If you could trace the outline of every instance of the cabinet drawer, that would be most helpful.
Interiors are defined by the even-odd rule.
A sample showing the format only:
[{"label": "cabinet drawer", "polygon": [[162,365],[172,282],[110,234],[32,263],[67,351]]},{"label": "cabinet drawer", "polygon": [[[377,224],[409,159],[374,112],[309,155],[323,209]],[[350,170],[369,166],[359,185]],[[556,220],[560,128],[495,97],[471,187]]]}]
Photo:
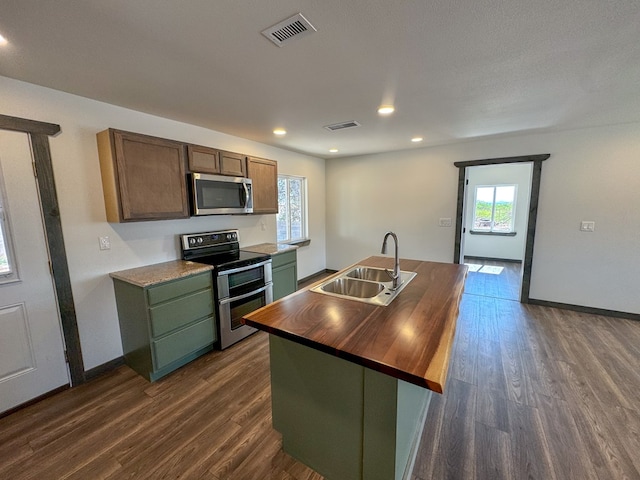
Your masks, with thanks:
[{"label": "cabinet drawer", "polygon": [[154,358],[154,369],[158,370],[183,357],[199,349],[210,345],[216,340],[216,336],[213,317],[209,317],[197,323],[165,337],[152,343]]},{"label": "cabinet drawer", "polygon": [[150,308],[150,313],[152,336],[157,337],[188,324],[200,318],[212,315],[213,311],[213,296],[211,290],[201,290],[200,292],[179,298],[179,299]]},{"label": "cabinet drawer", "polygon": [[282,253],[277,254],[272,256],[272,268],[276,268],[283,265],[296,261],[296,249]]},{"label": "cabinet drawer", "polygon": [[208,272],[207,273],[191,276],[160,285],[148,288],[148,301],[149,305],[153,305],[187,294],[206,288],[211,288],[212,284],[212,274]]}]

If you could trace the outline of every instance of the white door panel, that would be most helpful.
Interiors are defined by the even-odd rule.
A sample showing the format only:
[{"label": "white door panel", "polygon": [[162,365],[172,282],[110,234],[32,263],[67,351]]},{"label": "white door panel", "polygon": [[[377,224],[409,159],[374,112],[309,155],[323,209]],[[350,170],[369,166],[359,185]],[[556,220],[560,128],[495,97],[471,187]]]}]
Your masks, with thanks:
[{"label": "white door panel", "polygon": [[56,299],[49,267],[49,260],[36,181],[33,173],[31,152],[27,134],[16,132],[0,131],[0,164],[5,194],[2,201],[4,207],[5,221],[13,248],[15,273],[12,277],[0,277],[0,413],[70,382],[64,356],[64,347]]}]

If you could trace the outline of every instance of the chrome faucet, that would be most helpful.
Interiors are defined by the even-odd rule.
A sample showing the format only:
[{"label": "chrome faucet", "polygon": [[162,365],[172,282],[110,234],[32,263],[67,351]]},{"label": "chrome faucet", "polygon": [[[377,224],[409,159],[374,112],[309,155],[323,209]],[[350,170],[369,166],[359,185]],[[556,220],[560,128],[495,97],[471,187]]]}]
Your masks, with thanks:
[{"label": "chrome faucet", "polygon": [[392,284],[392,290],[396,290],[402,283],[399,263],[398,242],[397,235],[390,231],[385,234],[381,250],[381,254],[386,254],[387,250],[387,240],[390,235],[394,239],[395,247],[395,261],[394,266],[393,273],[386,269],[385,268],[386,273],[390,276],[393,281]]}]

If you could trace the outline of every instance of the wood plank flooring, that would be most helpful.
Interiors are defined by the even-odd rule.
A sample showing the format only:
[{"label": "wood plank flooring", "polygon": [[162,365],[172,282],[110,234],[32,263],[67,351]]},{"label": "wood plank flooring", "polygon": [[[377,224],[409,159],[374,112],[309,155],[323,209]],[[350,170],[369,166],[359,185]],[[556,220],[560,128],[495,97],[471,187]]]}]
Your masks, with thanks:
[{"label": "wood plank flooring", "polygon": [[[446,393],[433,397],[411,480],[452,479],[640,479],[640,322],[578,313],[466,293],[463,298]],[[152,385],[124,366],[81,387],[72,388],[0,420],[0,479],[202,479],[208,480],[239,479],[317,480],[322,477],[282,452],[280,435],[271,428],[268,345],[266,334],[260,332],[227,350],[208,354]]]},{"label": "wood plank flooring", "polygon": [[472,257],[465,257],[465,263],[481,265],[504,267],[503,271],[499,274],[492,274],[469,271],[465,287],[465,293],[519,301],[520,297],[521,283],[521,275],[522,264],[520,263],[476,258]]},{"label": "wood plank flooring", "polygon": [[640,322],[520,304],[512,301],[467,294],[463,298],[448,383],[444,395],[433,397],[412,480],[445,479],[640,479]]}]

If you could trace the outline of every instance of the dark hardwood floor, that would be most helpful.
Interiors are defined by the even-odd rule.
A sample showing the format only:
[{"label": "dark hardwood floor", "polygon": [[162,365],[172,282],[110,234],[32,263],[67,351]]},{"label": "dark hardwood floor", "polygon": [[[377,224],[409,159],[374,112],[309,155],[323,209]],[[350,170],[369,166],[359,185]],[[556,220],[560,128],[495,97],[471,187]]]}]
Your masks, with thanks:
[{"label": "dark hardwood floor", "polygon": [[[585,314],[466,293],[463,298],[445,395],[434,395],[413,473],[413,480],[450,479],[640,479],[640,322]],[[223,352],[213,352],[151,385],[125,366],[78,388],[72,388],[0,420],[0,479],[235,479],[240,480],[267,479],[290,480],[323,478],[282,452],[280,436],[271,426],[268,347],[267,335],[261,332]]]},{"label": "dark hardwood floor", "polygon": [[517,302],[474,295],[464,295],[445,395],[433,398],[414,472],[414,480],[443,479],[640,479],[640,323],[629,320],[591,315],[544,307],[523,305]]}]

